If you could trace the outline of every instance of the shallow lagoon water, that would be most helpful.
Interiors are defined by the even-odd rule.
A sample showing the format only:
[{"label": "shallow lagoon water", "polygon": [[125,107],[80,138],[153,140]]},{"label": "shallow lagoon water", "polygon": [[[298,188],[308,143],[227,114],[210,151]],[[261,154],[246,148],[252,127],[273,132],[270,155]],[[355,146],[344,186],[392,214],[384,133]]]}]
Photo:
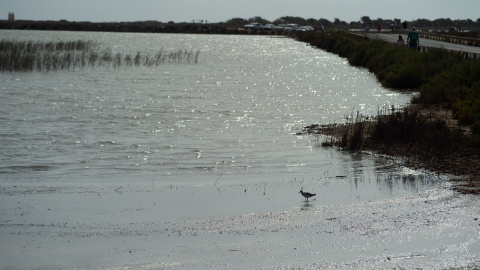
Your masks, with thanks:
[{"label": "shallow lagoon water", "polygon": [[[382,108],[405,105],[411,96],[386,90],[365,70],[351,67],[343,59],[289,39],[252,36],[226,36],[18,31],[2,31],[2,37],[35,40],[96,40],[100,49],[107,47],[123,53],[150,52],[179,49],[200,50],[199,64],[169,63],[153,67],[134,67],[122,68],[100,67],[51,72],[5,73],[0,75],[2,98],[1,102],[0,201],[0,268],[116,269],[197,268],[265,269],[288,268],[368,268],[419,267],[432,269],[478,265],[478,204],[476,197],[462,196],[450,191],[447,177],[403,167],[401,161],[365,153],[353,153],[318,147],[321,138],[296,134],[302,127],[314,123],[339,123],[356,111],[373,115]],[[308,205],[297,192],[301,189],[318,194]]]},{"label": "shallow lagoon water", "polygon": [[[270,181],[271,174],[290,175],[283,180],[298,178],[312,178],[304,172],[317,175],[331,169],[333,164],[342,162],[344,155],[316,148],[318,141],[316,137],[294,135],[303,127],[314,123],[343,122],[346,117],[357,111],[372,115],[386,106],[401,106],[408,102],[410,95],[397,93],[382,88],[371,74],[364,70],[350,67],[345,60],[286,38],[235,36],[159,35],[106,33],[27,32],[16,35],[24,38],[46,40],[73,40],[80,39],[97,41],[100,52],[105,47],[124,53],[130,49],[132,56],[137,51],[154,52],[161,49],[169,50],[186,48],[200,51],[199,64],[172,63],[151,67],[110,68],[100,67],[52,72],[4,73],[1,78],[3,99],[1,110],[3,130],[1,136],[4,141],[1,172],[4,180],[39,181],[56,178],[62,181],[131,181],[152,180],[171,183],[189,181],[202,185],[205,177],[210,182],[222,174],[225,181],[230,176],[239,181]],[[14,37],[15,31],[4,31],[5,38]]]}]

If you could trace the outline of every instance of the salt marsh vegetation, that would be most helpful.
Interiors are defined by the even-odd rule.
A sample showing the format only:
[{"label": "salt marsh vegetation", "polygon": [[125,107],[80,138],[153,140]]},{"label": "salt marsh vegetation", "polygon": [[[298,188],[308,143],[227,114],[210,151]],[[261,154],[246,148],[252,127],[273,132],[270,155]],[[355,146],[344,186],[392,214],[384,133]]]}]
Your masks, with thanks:
[{"label": "salt marsh vegetation", "polygon": [[81,69],[86,67],[93,68],[97,66],[104,66],[116,68],[138,66],[156,66],[167,63],[190,63],[197,64],[198,62],[200,51],[181,49],[170,51],[161,48],[154,54],[137,51],[135,54],[128,53],[112,52],[111,48],[99,49],[97,42],[80,40],[74,41],[64,41],[52,42],[30,41],[0,40],[0,71],[48,71]]}]

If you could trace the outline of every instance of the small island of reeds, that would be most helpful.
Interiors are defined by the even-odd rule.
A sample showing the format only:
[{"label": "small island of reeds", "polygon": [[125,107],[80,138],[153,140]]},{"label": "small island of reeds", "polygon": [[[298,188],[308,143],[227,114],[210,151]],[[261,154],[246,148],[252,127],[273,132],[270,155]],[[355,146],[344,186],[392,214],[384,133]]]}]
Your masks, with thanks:
[{"label": "small island of reeds", "polygon": [[198,63],[200,51],[184,50],[181,49],[169,52],[163,49],[161,49],[153,55],[146,53],[137,52],[133,54],[123,53],[114,53],[109,49],[98,49],[96,42],[79,40],[75,41],[61,41],[53,42],[31,41],[0,40],[0,71],[40,71],[73,70],[89,67],[102,66],[117,68],[121,67],[142,66],[156,66],[166,63]]}]

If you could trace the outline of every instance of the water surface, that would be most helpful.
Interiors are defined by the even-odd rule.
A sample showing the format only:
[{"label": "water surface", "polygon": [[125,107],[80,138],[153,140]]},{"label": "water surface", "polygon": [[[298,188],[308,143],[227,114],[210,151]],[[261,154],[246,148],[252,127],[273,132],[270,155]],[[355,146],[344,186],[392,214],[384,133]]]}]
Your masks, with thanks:
[{"label": "water surface", "polygon": [[[72,32],[0,30],[1,38],[50,41],[63,40],[94,40],[99,51],[109,47],[113,53],[132,54],[183,49],[201,52],[198,63],[167,63],[156,66],[120,67],[99,66],[51,72],[17,72],[0,74],[0,190],[1,194],[0,221],[0,266],[95,269],[131,267],[135,269],[168,268],[287,268],[292,266],[318,268],[377,265],[381,268],[421,265],[433,268],[454,266],[443,255],[460,257],[459,266],[474,262],[478,240],[470,207],[478,202],[458,198],[449,188],[444,176],[403,167],[400,160],[366,153],[353,153],[318,146],[322,138],[297,134],[304,126],[316,123],[341,123],[357,111],[372,116],[385,107],[406,105],[412,95],[383,88],[369,71],[349,66],[346,60],[288,38],[256,36],[194,35]],[[318,194],[307,205],[297,191],[301,189]],[[454,233],[458,229],[466,233],[461,236]]]},{"label": "water surface", "polygon": [[[98,45],[98,49],[111,48],[113,53],[154,53],[160,49],[169,50],[186,49],[200,52],[199,64],[169,63],[151,67],[129,67],[125,68],[99,67],[51,72],[19,72],[2,74],[1,136],[3,141],[0,172],[4,181],[124,181],[131,182],[155,180],[170,183],[189,181],[198,184],[215,179],[221,174],[223,180],[265,182],[298,178],[310,179],[326,173],[347,175],[358,162],[349,156],[330,149],[318,148],[316,137],[294,135],[303,127],[310,124],[340,122],[356,111],[372,115],[385,106],[402,105],[408,102],[410,95],[394,92],[381,87],[373,76],[365,70],[349,66],[346,60],[287,38],[239,36],[64,32],[17,31],[1,31],[4,38],[52,41],[63,40],[94,40]],[[376,172],[376,158],[364,158],[360,167]]]}]

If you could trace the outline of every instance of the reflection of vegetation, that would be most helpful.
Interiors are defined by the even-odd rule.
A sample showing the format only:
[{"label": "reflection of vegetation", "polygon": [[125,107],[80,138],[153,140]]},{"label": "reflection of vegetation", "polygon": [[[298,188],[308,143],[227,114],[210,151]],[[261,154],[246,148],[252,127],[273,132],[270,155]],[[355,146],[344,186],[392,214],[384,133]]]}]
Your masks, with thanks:
[{"label": "reflection of vegetation", "polygon": [[427,105],[440,104],[454,110],[454,117],[462,123],[470,126],[473,133],[472,140],[476,144],[480,145],[480,83],[478,79],[480,72],[480,59],[464,59],[458,54],[439,49],[431,49],[424,53],[419,53],[408,48],[393,46],[384,41],[372,41],[357,37],[344,32],[336,32],[328,33],[307,32],[296,37],[300,40],[347,58],[351,64],[367,68],[375,74],[384,86],[397,89],[416,89],[421,93],[413,102]]},{"label": "reflection of vegetation", "polygon": [[100,66],[116,67],[129,66],[157,66],[160,64],[172,62],[179,63],[198,63],[199,51],[178,50],[170,52],[161,49],[155,55],[151,55],[139,52],[133,57],[131,55],[118,53],[113,54],[109,48],[97,52],[95,43],[91,41],[49,42],[17,41],[12,41],[2,40],[0,43],[0,71],[31,71],[36,70],[49,71],[89,67]]}]

